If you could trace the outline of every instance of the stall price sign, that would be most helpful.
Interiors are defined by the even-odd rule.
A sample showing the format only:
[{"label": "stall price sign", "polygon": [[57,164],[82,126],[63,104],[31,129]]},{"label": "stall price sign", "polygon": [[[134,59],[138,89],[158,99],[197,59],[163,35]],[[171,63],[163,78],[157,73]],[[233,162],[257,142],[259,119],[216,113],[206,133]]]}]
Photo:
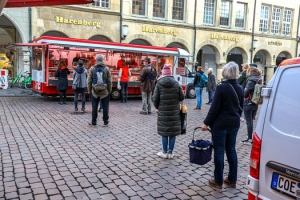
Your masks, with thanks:
[{"label": "stall price sign", "polygon": [[177,67],[176,70],[176,75],[185,75],[185,67]]}]

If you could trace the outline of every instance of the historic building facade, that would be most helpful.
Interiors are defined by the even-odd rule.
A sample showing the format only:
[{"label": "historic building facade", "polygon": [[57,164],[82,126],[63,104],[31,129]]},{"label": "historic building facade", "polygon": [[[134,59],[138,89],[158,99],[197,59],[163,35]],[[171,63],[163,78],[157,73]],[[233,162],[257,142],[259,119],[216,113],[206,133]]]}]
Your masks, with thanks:
[{"label": "historic building facade", "polygon": [[[40,7],[32,8],[32,37],[38,37],[46,35],[108,41],[168,47],[179,47],[188,51],[192,57],[191,62],[198,62],[206,69],[212,66],[219,80],[222,66],[228,61],[233,60],[240,64],[245,63],[255,62],[263,73],[267,81],[271,78],[279,62],[286,58],[296,57],[297,40],[299,25],[299,2],[292,0],[281,1],[277,0],[172,0],[95,0],[95,4],[54,7]],[[121,39],[122,25],[128,25],[128,35]],[[9,20],[14,21],[14,17]]]}]

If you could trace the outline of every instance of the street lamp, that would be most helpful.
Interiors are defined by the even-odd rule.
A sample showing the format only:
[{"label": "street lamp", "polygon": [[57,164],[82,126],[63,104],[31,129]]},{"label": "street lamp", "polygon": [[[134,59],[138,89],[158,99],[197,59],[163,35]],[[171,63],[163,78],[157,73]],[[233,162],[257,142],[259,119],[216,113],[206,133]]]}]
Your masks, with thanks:
[{"label": "street lamp", "polygon": [[250,50],[251,54],[251,61],[250,61],[252,64],[253,60],[253,53],[257,47],[258,45],[258,40],[254,39],[252,42],[252,46]]},{"label": "street lamp", "polygon": [[121,40],[125,40],[126,37],[128,32],[128,25],[122,25],[122,29]]}]

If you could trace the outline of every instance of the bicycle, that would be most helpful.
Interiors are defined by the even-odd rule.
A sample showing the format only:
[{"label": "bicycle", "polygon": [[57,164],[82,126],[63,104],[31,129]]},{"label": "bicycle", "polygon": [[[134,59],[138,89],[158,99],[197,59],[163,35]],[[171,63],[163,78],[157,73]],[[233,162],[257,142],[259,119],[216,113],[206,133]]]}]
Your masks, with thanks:
[{"label": "bicycle", "polygon": [[19,87],[29,89],[31,88],[31,78],[30,73],[26,71],[26,72],[23,73],[26,75],[22,75],[22,70],[14,79],[12,83],[11,88],[18,82]]}]

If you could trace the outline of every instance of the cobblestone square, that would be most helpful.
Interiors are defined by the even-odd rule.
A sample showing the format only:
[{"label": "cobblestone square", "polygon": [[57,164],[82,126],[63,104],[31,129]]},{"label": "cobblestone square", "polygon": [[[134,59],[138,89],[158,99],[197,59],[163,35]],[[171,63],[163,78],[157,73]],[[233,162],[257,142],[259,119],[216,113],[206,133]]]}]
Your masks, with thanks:
[{"label": "cobblestone square", "polygon": [[[217,190],[208,185],[208,180],[212,177],[214,168],[213,160],[202,166],[189,163],[189,150],[188,145],[191,141],[194,127],[201,126],[210,106],[204,104],[202,110],[193,110],[195,103],[195,99],[188,99],[184,101],[188,108],[188,130],[186,135],[177,137],[175,147],[175,159],[162,159],[155,154],[161,150],[161,139],[156,130],[156,121],[157,117],[154,109],[151,115],[139,115],[142,104],[141,99],[129,99],[128,103],[123,104],[118,101],[110,101],[109,121],[109,127],[102,127],[102,113],[98,117],[98,124],[95,128],[88,125],[91,119],[91,102],[87,102],[86,108],[87,114],[72,114],[74,108],[72,98],[64,105],[58,105],[58,99],[47,99],[43,97],[0,97],[0,151],[0,199],[33,199],[37,200],[50,199],[124,199],[160,199],[247,199],[246,178],[249,172],[249,157],[251,146],[242,145],[238,142],[246,137],[246,123],[242,122],[238,135],[237,148],[239,164],[237,188],[233,189],[223,184],[223,189]],[[195,135],[196,139],[210,139],[210,133],[198,131]],[[228,173],[228,166],[226,162],[224,173]],[[204,95],[202,101],[206,102],[208,96]]]}]

